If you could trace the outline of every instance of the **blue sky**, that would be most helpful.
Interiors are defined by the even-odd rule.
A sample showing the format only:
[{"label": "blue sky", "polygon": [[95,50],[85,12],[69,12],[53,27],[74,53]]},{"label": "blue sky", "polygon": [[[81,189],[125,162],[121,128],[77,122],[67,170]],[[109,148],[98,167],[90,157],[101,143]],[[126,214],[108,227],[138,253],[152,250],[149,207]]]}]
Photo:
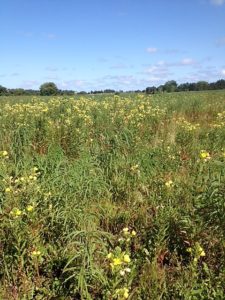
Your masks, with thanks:
[{"label": "blue sky", "polygon": [[174,79],[178,82],[205,80],[212,81],[225,77],[225,0],[59,0],[2,0],[0,11],[0,84],[9,88],[38,88],[43,82],[52,81],[56,83],[59,88],[77,90],[75,91],[110,88],[127,90],[134,89],[143,89],[149,86],[161,84],[168,80]]}]

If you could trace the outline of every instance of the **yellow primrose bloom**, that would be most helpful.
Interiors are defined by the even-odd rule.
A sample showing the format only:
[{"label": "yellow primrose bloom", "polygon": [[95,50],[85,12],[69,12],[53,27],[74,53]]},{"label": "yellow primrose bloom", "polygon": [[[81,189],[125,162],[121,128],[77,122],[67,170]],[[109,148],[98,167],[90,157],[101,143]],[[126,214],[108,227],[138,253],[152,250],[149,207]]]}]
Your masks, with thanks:
[{"label": "yellow primrose bloom", "polygon": [[201,257],[204,257],[206,255],[204,250],[202,250],[200,254]]},{"label": "yellow primrose bloom", "polygon": [[2,156],[6,157],[7,155],[8,157],[8,152],[6,151],[2,151]]},{"label": "yellow primrose bloom", "polygon": [[129,263],[131,260],[128,254],[125,254],[123,258],[124,262]]},{"label": "yellow primrose bloom", "polygon": [[38,256],[42,255],[40,254],[42,253],[38,250],[34,250],[33,252],[32,250],[32,255],[37,257]]},{"label": "yellow primrose bloom", "polygon": [[113,264],[114,266],[121,265],[122,264],[122,260],[119,258],[114,258],[113,260]]},{"label": "yellow primrose bloom", "polygon": [[207,151],[203,150],[201,150],[200,153],[200,158],[205,159],[210,159],[210,155]]},{"label": "yellow primrose bloom", "polygon": [[132,230],[131,234],[132,236],[136,236],[136,231]]},{"label": "yellow primrose bloom", "polygon": [[126,288],[124,288],[124,292],[123,295],[124,299],[127,299],[129,296],[129,290]]},{"label": "yellow primrose bloom", "polygon": [[22,212],[20,209],[16,208],[14,208],[10,213],[13,217],[17,217],[21,216]]},{"label": "yellow primrose bloom", "polygon": [[34,207],[32,205],[28,205],[26,208],[27,211],[30,212],[34,210]]},{"label": "yellow primrose bloom", "polygon": [[173,182],[174,181],[170,180],[165,183],[166,187],[170,188],[173,184]]}]

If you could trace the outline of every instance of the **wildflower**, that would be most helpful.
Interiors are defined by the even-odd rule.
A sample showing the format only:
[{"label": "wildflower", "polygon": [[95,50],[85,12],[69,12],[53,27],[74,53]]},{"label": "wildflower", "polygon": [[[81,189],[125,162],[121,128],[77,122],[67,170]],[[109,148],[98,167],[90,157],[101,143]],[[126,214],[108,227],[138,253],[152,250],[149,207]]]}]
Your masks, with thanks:
[{"label": "wildflower", "polygon": [[8,158],[8,152],[6,151],[2,151],[1,154],[2,157]]},{"label": "wildflower", "polygon": [[32,212],[34,210],[34,206],[30,205],[29,204],[26,208],[26,209],[28,212]]},{"label": "wildflower", "polygon": [[114,266],[121,265],[122,264],[122,260],[119,258],[114,258],[113,260],[113,264]]},{"label": "wildflower", "polygon": [[5,190],[6,194],[7,193],[11,192],[11,190],[8,186]]},{"label": "wildflower", "polygon": [[203,248],[197,243],[196,247],[196,251],[199,256],[201,257],[205,256],[205,252]]},{"label": "wildflower", "polygon": [[204,250],[202,250],[200,254],[201,257],[204,257],[206,255]]},{"label": "wildflower", "polygon": [[131,234],[132,236],[136,236],[136,231],[132,230]]},{"label": "wildflower", "polygon": [[120,275],[123,276],[125,275],[125,271],[124,270],[120,270]]},{"label": "wildflower", "polygon": [[201,150],[200,153],[200,158],[204,160],[204,161],[208,161],[207,160],[211,159],[210,155],[207,151],[203,150]]},{"label": "wildflower", "polygon": [[129,290],[126,288],[124,288],[123,298],[124,297],[126,300],[129,296]]},{"label": "wildflower", "polygon": [[127,267],[127,268],[124,269],[125,272],[130,273],[131,271],[131,269]]},{"label": "wildflower", "polygon": [[128,299],[129,295],[129,291],[128,288],[120,288],[122,289],[117,289],[116,291],[116,295],[120,298],[117,298],[121,300]]},{"label": "wildflower", "polygon": [[11,215],[16,218],[20,216],[21,216],[22,212],[21,210],[17,208],[13,208],[13,210],[11,210],[10,215]]},{"label": "wildflower", "polygon": [[124,262],[129,263],[131,260],[128,254],[125,254],[123,258]]},{"label": "wildflower", "polygon": [[32,256],[37,257],[41,255],[41,252],[39,250],[36,250],[32,251],[31,255],[32,253]]},{"label": "wildflower", "polygon": [[165,183],[166,187],[167,187],[169,188],[173,186],[173,182],[174,181],[170,180]]},{"label": "wildflower", "polygon": [[130,228],[126,227],[124,228],[123,229],[123,234],[125,235],[129,235],[129,229]]},{"label": "wildflower", "polygon": [[107,258],[110,259],[111,259],[113,255],[110,251],[110,253],[108,253]]}]

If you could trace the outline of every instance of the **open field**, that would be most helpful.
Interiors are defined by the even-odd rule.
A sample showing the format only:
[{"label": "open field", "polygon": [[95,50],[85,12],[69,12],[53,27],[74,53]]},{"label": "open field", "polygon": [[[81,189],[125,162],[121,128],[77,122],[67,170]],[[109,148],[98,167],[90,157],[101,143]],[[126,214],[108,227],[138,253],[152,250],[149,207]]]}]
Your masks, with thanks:
[{"label": "open field", "polygon": [[118,299],[150,300],[165,299],[225,299],[225,91],[215,92],[138,95],[77,96],[68,98],[52,97],[0,97],[0,299],[6,300],[51,299],[103,299],[107,300]]}]

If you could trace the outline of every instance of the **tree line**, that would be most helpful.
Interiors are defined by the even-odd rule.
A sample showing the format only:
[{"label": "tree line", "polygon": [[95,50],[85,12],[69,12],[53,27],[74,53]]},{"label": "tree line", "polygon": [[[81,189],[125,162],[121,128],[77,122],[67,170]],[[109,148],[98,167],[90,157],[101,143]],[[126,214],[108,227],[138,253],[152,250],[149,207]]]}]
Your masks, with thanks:
[{"label": "tree line", "polygon": [[178,85],[176,81],[174,80],[167,81],[164,85],[161,85],[157,87],[153,86],[149,87],[146,88],[146,93],[151,94],[151,93],[162,92],[173,92],[192,91],[197,91],[216,90],[225,89],[225,80],[223,79],[217,80],[219,81],[209,83],[206,81],[190,82],[182,83]]},{"label": "tree line", "polygon": [[[172,92],[193,91],[197,91],[216,90],[225,89],[225,80],[223,79],[217,80],[219,81],[208,83],[207,81],[189,82],[179,84],[174,80],[167,81],[166,83],[157,87],[153,86],[148,87],[144,90],[135,90],[125,91],[121,90],[117,91],[113,89],[97,90],[92,91],[88,92],[82,91],[76,93],[78,94],[93,94],[108,93],[112,93],[119,94],[125,92],[133,92],[137,93],[144,92],[148,94],[151,94],[163,92]],[[51,82],[46,82],[40,86],[39,90],[18,88],[14,89],[9,89],[1,85],[0,86],[0,96],[4,96],[15,95],[19,96],[22,95],[40,95],[44,96],[61,95],[74,95],[76,92],[73,90],[59,90],[55,83]]]}]

